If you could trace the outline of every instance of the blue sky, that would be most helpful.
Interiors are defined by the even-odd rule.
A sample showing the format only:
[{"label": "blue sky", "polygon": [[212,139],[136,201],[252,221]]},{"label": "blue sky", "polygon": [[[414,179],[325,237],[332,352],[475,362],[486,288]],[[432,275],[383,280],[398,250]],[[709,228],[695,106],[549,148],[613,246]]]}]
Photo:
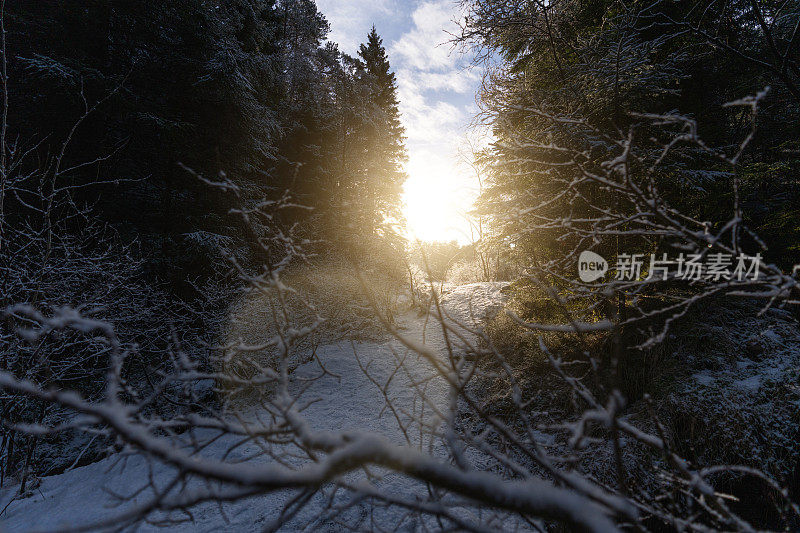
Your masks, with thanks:
[{"label": "blue sky", "polygon": [[385,0],[317,0],[318,9],[327,17],[331,27],[330,40],[337,42],[343,52],[354,55],[374,23],[382,39],[397,78],[401,115],[406,131],[409,160],[406,168],[409,178],[405,188],[406,213],[413,235],[424,240],[457,240],[463,243],[470,241],[469,225],[463,217],[477,194],[477,181],[463,159],[469,150],[466,140],[468,132],[473,144],[480,143],[480,136],[469,127],[478,110],[475,100],[481,77],[479,69],[469,69],[470,58],[453,49],[448,32],[456,32],[460,12],[454,0],[411,1]]}]

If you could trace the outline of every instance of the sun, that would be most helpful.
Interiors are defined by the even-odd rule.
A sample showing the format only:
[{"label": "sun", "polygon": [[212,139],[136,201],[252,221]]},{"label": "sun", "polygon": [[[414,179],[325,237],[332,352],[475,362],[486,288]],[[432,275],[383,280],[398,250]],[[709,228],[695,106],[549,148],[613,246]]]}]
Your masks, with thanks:
[{"label": "sun", "polygon": [[476,196],[473,186],[457,164],[430,160],[422,162],[411,160],[405,168],[409,176],[404,185],[403,200],[407,237],[412,240],[449,242],[456,241],[461,244],[467,244],[474,241],[468,216]]}]

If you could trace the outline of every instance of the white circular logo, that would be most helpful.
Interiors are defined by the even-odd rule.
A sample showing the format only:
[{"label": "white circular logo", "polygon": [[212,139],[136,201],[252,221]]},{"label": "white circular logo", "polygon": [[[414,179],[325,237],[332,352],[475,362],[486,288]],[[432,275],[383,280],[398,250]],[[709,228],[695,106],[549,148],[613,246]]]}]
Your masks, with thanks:
[{"label": "white circular logo", "polygon": [[592,282],[602,277],[608,270],[608,263],[603,257],[592,251],[584,251],[579,255],[578,266],[578,272],[580,279],[584,282]]}]

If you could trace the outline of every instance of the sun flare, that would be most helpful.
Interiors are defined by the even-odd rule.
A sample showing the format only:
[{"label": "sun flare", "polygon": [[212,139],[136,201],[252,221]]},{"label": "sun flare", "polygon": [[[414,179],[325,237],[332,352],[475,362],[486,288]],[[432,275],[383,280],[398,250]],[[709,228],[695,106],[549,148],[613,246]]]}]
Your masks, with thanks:
[{"label": "sun flare", "polygon": [[463,245],[472,242],[475,238],[470,230],[468,214],[472,208],[476,195],[475,190],[468,178],[464,177],[457,165],[438,164],[434,162],[417,163],[413,161],[407,165],[408,178],[404,185],[403,202],[407,236],[412,240],[448,242],[456,241]]}]

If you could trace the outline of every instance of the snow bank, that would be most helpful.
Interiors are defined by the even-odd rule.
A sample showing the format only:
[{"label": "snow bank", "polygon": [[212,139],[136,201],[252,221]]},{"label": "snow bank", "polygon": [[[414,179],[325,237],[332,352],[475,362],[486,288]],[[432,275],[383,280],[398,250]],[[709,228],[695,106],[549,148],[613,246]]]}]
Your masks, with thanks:
[{"label": "snow bank", "polygon": [[481,325],[486,320],[492,317],[501,310],[505,301],[505,295],[500,291],[509,284],[506,282],[482,282],[456,286],[445,284],[442,289],[442,301],[449,316],[456,321],[470,326]]}]

